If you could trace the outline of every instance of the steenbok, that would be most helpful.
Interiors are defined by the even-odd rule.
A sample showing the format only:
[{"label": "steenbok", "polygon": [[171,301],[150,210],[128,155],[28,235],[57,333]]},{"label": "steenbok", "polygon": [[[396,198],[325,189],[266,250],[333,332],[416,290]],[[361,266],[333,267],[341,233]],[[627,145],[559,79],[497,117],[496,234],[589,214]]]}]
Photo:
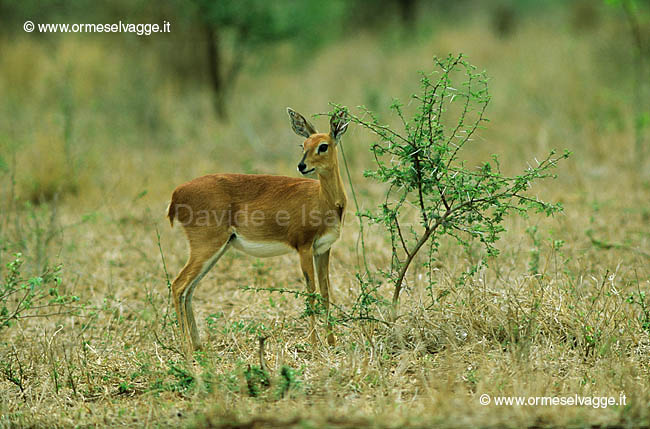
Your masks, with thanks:
[{"label": "steenbok", "polygon": [[200,177],[179,186],[174,190],[167,214],[171,225],[176,220],[182,224],[190,247],[189,259],[172,284],[173,298],[185,352],[200,348],[200,340],[192,308],[192,295],[198,283],[230,247],[257,257],[271,257],[297,251],[309,294],[308,303],[310,310],[310,340],[316,342],[314,307],[315,286],[317,277],[327,316],[327,340],[329,345],[335,345],[335,337],[329,319],[329,259],[331,246],[339,238],[346,205],[346,195],[340,174],[337,157],[337,145],[348,126],[345,113],[339,112],[330,119],[330,133],[318,133],[310,122],[288,107],[288,112],[294,132],[307,139],[302,143],[303,153],[298,165],[299,172],[305,176],[315,172],[319,180],[268,175],[216,174]]}]

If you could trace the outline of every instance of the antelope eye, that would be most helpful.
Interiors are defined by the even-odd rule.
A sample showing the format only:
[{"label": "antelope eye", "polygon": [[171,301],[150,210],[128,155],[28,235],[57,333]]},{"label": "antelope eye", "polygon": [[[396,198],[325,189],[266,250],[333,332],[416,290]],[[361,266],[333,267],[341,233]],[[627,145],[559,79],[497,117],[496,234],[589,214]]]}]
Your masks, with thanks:
[{"label": "antelope eye", "polygon": [[318,146],[317,152],[320,154],[326,152],[328,149],[328,144],[322,144]]}]

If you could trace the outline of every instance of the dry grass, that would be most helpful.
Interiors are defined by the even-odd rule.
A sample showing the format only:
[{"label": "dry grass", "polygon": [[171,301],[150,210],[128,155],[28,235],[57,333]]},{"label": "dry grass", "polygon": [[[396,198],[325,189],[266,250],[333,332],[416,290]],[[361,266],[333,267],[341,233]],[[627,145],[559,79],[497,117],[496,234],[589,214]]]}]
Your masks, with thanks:
[{"label": "dry grass", "polygon": [[[641,306],[627,299],[650,288],[649,252],[650,176],[634,158],[629,80],[622,23],[604,18],[598,31],[572,31],[565,15],[523,20],[511,38],[494,36],[481,15],[458,27],[440,24],[433,35],[402,41],[360,34],[319,54],[308,67],[296,70],[283,66],[282,48],[267,72],[245,75],[231,104],[232,120],[227,126],[213,121],[208,97],[201,89],[187,90],[158,72],[154,55],[118,55],[100,42],[70,36],[49,49],[28,38],[2,41],[0,63],[0,151],[6,164],[0,194],[0,262],[5,265],[16,250],[27,255],[27,271],[35,275],[44,263],[64,263],[64,288],[96,308],[82,315],[26,319],[0,332],[0,364],[15,371],[24,390],[0,375],[0,427],[96,425],[234,427],[404,427],[649,425],[650,341]],[[182,265],[187,251],[180,229],[170,230],[162,214],[173,186],[195,176],[216,171],[260,172],[293,175],[299,149],[283,112],[287,104],[304,113],[325,111],[328,100],[350,105],[382,106],[417,89],[417,70],[428,70],[431,56],[459,51],[489,72],[494,100],[488,112],[492,122],[468,157],[470,163],[498,152],[508,173],[514,173],[552,148],[571,149],[575,155],[558,170],[559,178],[534,189],[545,199],[564,202],[566,213],[553,219],[509,219],[499,258],[463,283],[455,282],[461,273],[484,256],[478,247],[468,254],[449,242],[443,247],[432,293],[448,293],[432,307],[422,269],[412,269],[397,321],[388,324],[354,322],[338,325],[338,347],[312,347],[308,342],[302,297],[246,291],[242,287],[304,289],[295,255],[259,260],[232,252],[226,255],[200,285],[193,301],[205,348],[190,365],[181,359],[157,236],[172,277]],[[356,245],[358,226],[351,215],[342,238],[333,248],[332,285],[336,303],[349,308],[358,295]],[[511,396],[628,396],[625,408],[480,406],[480,394]],[[374,207],[383,189],[361,178],[372,137],[352,128],[343,141],[363,207]],[[276,385],[251,398],[243,374],[249,365],[257,365],[257,337],[267,335],[266,357]],[[371,266],[384,267],[391,254],[380,231],[371,228],[367,240]],[[293,368],[298,384],[282,399],[276,393],[282,366]],[[534,252],[539,252],[539,276],[529,271]],[[531,225],[539,226],[538,245],[525,231]],[[24,208],[12,199],[46,202]],[[378,307],[375,314],[389,321],[387,308]],[[594,246],[587,232],[602,242]]]}]

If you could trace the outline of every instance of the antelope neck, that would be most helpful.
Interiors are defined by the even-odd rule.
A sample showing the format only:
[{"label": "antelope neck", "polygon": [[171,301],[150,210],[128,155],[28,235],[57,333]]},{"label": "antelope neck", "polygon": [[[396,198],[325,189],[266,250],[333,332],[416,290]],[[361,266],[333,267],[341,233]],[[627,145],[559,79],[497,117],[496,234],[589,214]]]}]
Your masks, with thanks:
[{"label": "antelope neck", "polygon": [[346,195],[344,187],[337,164],[331,170],[319,172],[320,190],[321,194],[327,203],[332,208],[344,208],[346,204]]}]

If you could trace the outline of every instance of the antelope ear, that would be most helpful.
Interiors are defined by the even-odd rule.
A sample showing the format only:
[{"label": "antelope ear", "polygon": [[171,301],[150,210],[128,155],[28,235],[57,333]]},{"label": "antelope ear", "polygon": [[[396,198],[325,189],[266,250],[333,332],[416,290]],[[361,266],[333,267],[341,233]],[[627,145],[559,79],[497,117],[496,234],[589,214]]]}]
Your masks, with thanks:
[{"label": "antelope ear", "polygon": [[333,141],[338,142],[343,134],[346,132],[350,121],[348,119],[346,112],[341,110],[332,116],[330,123],[330,136],[335,140]]},{"label": "antelope ear", "polygon": [[317,132],[312,124],[300,114],[296,112],[290,108],[287,108],[287,112],[290,118],[291,124],[293,129],[295,133],[308,139],[312,134],[316,134]]}]

